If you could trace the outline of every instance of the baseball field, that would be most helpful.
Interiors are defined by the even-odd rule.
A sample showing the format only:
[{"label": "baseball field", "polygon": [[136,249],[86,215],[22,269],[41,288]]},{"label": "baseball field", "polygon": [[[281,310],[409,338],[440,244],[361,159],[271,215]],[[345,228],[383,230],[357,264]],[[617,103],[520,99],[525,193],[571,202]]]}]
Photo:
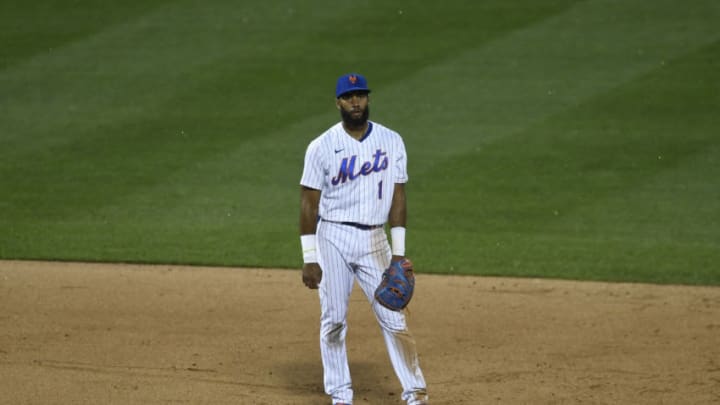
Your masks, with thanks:
[{"label": "baseball field", "polygon": [[[302,259],[298,235],[299,183],[306,144],[340,118],[334,106],[334,82],[338,75],[356,70],[367,76],[371,89],[371,118],[401,133],[408,150],[408,254],[416,265],[418,285],[409,316],[433,404],[720,404],[720,5],[716,0],[394,1],[122,1],[9,1],[0,2],[0,404],[325,404],[317,332],[319,311],[316,293],[305,289],[299,276]],[[352,298],[348,342],[358,404],[400,404],[399,389],[366,300],[357,292]]]}]

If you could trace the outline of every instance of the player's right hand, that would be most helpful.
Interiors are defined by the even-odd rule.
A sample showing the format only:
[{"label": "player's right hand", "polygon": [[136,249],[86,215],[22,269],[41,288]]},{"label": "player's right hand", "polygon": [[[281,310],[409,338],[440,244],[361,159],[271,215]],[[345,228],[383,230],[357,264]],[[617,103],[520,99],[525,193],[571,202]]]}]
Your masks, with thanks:
[{"label": "player's right hand", "polygon": [[317,289],[320,282],[322,278],[322,271],[318,263],[305,263],[303,267],[302,278],[303,282],[308,288],[313,289]]}]

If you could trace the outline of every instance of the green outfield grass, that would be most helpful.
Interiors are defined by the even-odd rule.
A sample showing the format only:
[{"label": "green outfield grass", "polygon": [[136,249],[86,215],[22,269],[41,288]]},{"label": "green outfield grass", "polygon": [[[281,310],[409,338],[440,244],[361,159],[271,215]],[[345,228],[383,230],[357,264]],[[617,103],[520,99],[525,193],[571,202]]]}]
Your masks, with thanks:
[{"label": "green outfield grass", "polygon": [[333,99],[335,77],[350,70],[365,73],[373,89],[371,118],[401,132],[410,156],[408,252],[423,272],[720,285],[720,30],[720,3],[714,0],[676,1],[450,1],[439,2],[349,1],[237,1],[17,2],[0,3],[0,258],[143,262],[300,268],[301,262],[298,233],[299,181],[306,144],[339,119]]}]

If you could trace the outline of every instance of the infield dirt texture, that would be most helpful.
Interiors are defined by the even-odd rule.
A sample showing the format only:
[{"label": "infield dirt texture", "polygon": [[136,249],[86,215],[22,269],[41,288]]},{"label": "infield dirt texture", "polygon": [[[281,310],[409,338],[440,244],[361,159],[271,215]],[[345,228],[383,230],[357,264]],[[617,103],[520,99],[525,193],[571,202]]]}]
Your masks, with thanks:
[{"label": "infield dirt texture", "polygon": [[[301,286],[300,271],[161,266],[27,262],[0,261],[0,404],[325,404],[318,340],[319,307],[316,293]],[[417,293],[411,305],[409,325],[415,333],[433,404],[717,404],[720,400],[720,290],[716,288],[448,276],[419,274]],[[357,288],[351,300],[348,346],[357,404],[400,404],[398,384],[391,370],[378,329],[367,302]]]}]

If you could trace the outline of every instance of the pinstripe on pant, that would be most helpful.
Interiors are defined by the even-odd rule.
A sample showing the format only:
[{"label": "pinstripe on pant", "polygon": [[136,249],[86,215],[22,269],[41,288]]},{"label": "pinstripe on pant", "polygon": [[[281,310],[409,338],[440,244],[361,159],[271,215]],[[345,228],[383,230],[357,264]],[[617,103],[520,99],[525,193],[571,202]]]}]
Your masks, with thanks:
[{"label": "pinstripe on pant", "polygon": [[364,230],[342,224],[320,221],[317,230],[318,261],[323,271],[319,292],[321,308],[320,343],[324,372],[324,384],[326,393],[332,397],[334,402],[352,403],[353,392],[345,342],[347,331],[347,316],[349,300],[355,279],[372,305],[377,320],[381,328],[392,365],[403,388],[403,399],[411,403],[416,394],[424,395],[426,385],[418,362],[414,340],[406,325],[404,314],[386,309],[374,300],[374,291],[381,281],[383,270],[389,266],[391,255],[390,247],[384,229]]}]

